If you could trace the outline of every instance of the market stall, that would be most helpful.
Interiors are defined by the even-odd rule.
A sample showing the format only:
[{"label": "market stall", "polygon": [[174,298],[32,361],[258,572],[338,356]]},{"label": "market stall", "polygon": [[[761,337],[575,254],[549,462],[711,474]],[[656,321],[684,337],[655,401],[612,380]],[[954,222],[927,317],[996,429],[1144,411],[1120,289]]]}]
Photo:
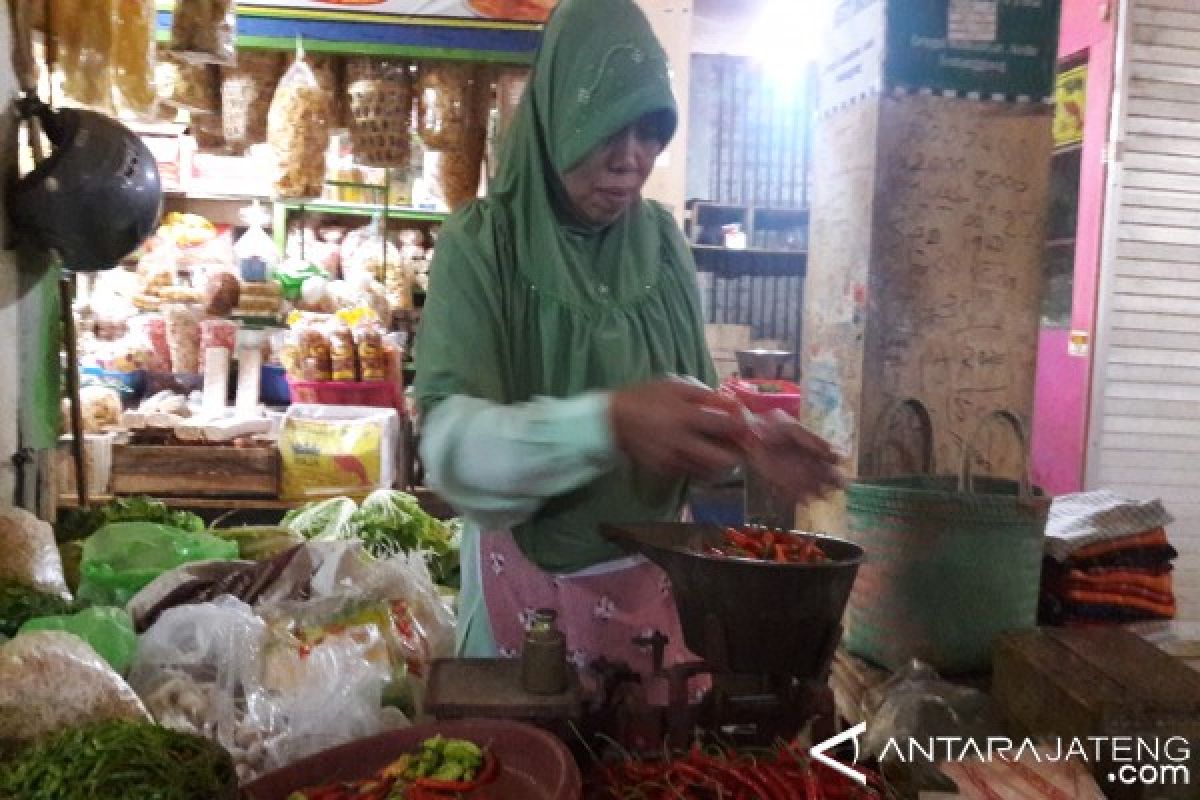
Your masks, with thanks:
[{"label": "market stall", "polygon": [[[929,410],[911,398],[890,411],[916,413],[917,448],[882,434],[854,455],[866,461],[921,465],[915,474],[858,478],[847,488],[844,535],[792,530],[793,503],[781,509],[768,484],[749,482],[746,514],[763,525],[623,522],[599,530],[618,553],[655,564],[666,576],[650,590],[677,603],[678,633],[645,626],[631,642],[651,670],[569,647],[555,610],[520,607],[521,646],[494,658],[454,658],[465,566],[462,522],[419,484],[408,385],[431,257],[447,213],[486,189],[494,148],[527,79],[522,68],[550,4],[532,0],[421,4],[388,0],[375,9],[330,11],[317,2],[55,2],[42,25],[45,95],[123,115],[153,150],[170,209],[152,235],[114,270],[65,279],[67,391],[55,526],[17,509],[0,516],[0,800],[63,800],[136,796],[254,800],[379,800],[681,797],[741,800],[946,797],[1099,800],[1107,761],[1040,761],[1049,740],[1075,735],[1200,737],[1200,674],[1115,623],[1166,623],[1174,613],[1166,510],[1141,506],[1119,531],[1088,497],[1053,506],[1021,469],[1015,480],[976,475],[983,424],[965,443],[956,475],[937,474]],[[749,340],[729,350],[744,362],[716,400],[761,436],[769,416],[786,421],[831,399],[831,381],[794,374],[796,352],[749,348]],[[1030,751],[994,760],[965,748],[899,758],[887,745],[891,738],[1031,741]],[[581,611],[601,626],[618,612],[606,594]],[[1007,412],[986,417],[1013,427],[1019,457],[1027,451],[1019,418]],[[470,9],[466,19],[423,18],[418,9]],[[1170,749],[1157,760],[1169,767],[1193,765]],[[860,287],[838,284],[855,306],[866,303]],[[478,568],[501,574],[506,562],[495,553]],[[668,646],[689,650],[689,660],[668,663]]]},{"label": "market stall", "polygon": [[[433,245],[447,212],[485,189],[497,139],[510,119],[526,79],[524,66],[548,9],[495,4],[458,20],[428,17],[429,9],[395,9],[282,11],[267,4],[156,5],[148,2],[97,6],[88,21],[73,17],[68,3],[48,9],[39,46],[43,96],[118,113],[141,136],[157,160],[169,211],[157,233],[116,271],[75,279],[73,300],[87,464],[82,493],[68,460],[59,469],[60,504],[67,507],[113,496],[160,494],[193,508],[233,507],[263,513],[287,508],[321,488],[297,484],[298,461],[279,445],[283,431],[305,426],[300,405],[394,409],[378,430],[383,455],[362,466],[355,452],[330,453],[335,471],[345,465],[359,495],[376,487],[412,488],[423,498],[405,389]],[[429,498],[438,514],[448,509]]]}]

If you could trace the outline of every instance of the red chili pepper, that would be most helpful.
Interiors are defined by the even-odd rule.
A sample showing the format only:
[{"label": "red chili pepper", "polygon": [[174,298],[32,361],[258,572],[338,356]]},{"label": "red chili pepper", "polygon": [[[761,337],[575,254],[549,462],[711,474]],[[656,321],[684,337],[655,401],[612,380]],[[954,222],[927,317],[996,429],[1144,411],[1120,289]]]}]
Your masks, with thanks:
[{"label": "red chili pepper", "polygon": [[779,563],[787,563],[792,560],[790,557],[785,545],[779,544],[774,544],[775,561]]},{"label": "red chili pepper", "polygon": [[771,797],[781,800],[804,800],[801,796],[778,770],[773,764],[761,763],[751,768],[763,785],[769,789]]},{"label": "red chili pepper", "polygon": [[804,790],[804,796],[805,800],[825,800],[825,794],[820,781],[815,771],[808,767],[802,774],[802,782]]}]

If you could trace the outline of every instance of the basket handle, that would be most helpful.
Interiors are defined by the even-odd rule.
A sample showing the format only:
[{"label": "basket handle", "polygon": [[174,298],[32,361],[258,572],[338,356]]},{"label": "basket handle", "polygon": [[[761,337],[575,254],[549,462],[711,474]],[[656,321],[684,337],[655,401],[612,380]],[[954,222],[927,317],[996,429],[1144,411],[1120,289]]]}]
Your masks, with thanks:
[{"label": "basket handle", "polygon": [[964,493],[974,493],[974,477],[972,465],[972,457],[976,452],[976,443],[983,429],[993,420],[999,419],[1008,423],[1019,444],[1021,464],[1018,480],[1018,496],[1023,502],[1032,499],[1032,491],[1029,467],[1029,456],[1028,439],[1024,424],[1014,413],[1006,410],[994,410],[980,420],[972,436],[965,441],[958,482],[958,491]]},{"label": "basket handle", "polygon": [[[927,408],[921,401],[913,397],[906,397],[895,401],[883,412],[872,437],[869,456],[873,462],[880,458],[883,443],[881,439],[886,429],[901,409],[907,408],[914,412],[921,426],[922,438],[922,474],[929,475],[934,471],[933,427],[931,417]],[[871,463],[869,473],[873,475],[877,472],[878,463]]]}]

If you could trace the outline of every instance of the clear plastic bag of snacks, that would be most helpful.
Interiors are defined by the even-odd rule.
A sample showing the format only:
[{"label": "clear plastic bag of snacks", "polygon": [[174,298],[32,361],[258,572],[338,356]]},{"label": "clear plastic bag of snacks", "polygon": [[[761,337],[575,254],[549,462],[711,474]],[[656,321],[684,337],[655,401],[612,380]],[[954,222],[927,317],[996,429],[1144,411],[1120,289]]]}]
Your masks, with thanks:
[{"label": "clear plastic bag of snacks", "polygon": [[418,84],[418,99],[419,103],[418,132],[425,146],[434,150],[453,150],[460,147],[466,136],[473,112],[474,87],[479,73],[478,67],[473,64],[446,62],[437,62],[421,66]]},{"label": "clear plastic bag of snacks", "polygon": [[382,218],[378,216],[369,225],[359,231],[349,248],[343,245],[342,256],[342,277],[356,287],[361,287],[366,280],[383,282],[389,266],[400,262],[400,252],[391,242],[387,241],[382,232]]},{"label": "clear plastic bag of snacks", "polygon": [[156,34],[156,12],[154,0],[116,0],[113,33],[113,79],[122,102],[128,109],[145,115],[153,110],[157,98],[154,76],[155,65],[157,60]]},{"label": "clear plastic bag of snacks", "polygon": [[412,83],[407,64],[389,64],[385,62],[370,62],[370,68],[356,70],[360,75],[346,84],[350,113],[348,119],[354,156],[358,163],[376,167],[406,167],[411,159]]},{"label": "clear plastic bag of snacks", "polygon": [[231,355],[236,352],[239,327],[238,323],[232,320],[224,319],[205,319],[200,324],[201,350],[205,352],[210,349],[221,348],[228,350]]},{"label": "clear plastic bag of snacks", "polygon": [[147,356],[146,369],[151,372],[164,373],[171,372],[170,349],[168,343],[166,322],[162,314],[147,314],[136,317],[130,321],[131,334],[144,338],[149,344],[149,352]]},{"label": "clear plastic bag of snacks", "polygon": [[203,310],[199,305],[169,304],[163,310],[167,340],[173,372],[178,373],[195,374],[199,373],[200,357],[200,322],[203,317]]},{"label": "clear plastic bag of snacks", "polygon": [[233,65],[237,62],[236,39],[236,0],[176,0],[172,18],[170,49],[187,60],[196,63],[224,64]]},{"label": "clear plastic bag of snacks", "polygon": [[323,193],[326,168],[325,160],[330,130],[330,95],[319,84],[300,48],[295,61],[282,78],[273,98],[268,118],[268,140],[276,156],[275,191],[279,197],[288,198],[318,197]]},{"label": "clear plastic bag of snacks", "polygon": [[51,22],[57,32],[54,37],[59,46],[59,64],[62,72],[64,92],[82,105],[91,106],[108,112],[112,112],[112,90],[110,58],[113,52],[114,12],[114,0],[55,0],[51,10]]},{"label": "clear plastic bag of snacks", "polygon": [[161,60],[155,70],[155,84],[159,100],[175,108],[186,110],[194,114],[220,114],[220,99],[215,68],[207,64],[191,64],[174,57],[168,57]]},{"label": "clear plastic bag of snacks", "polygon": [[221,90],[223,127],[226,144],[234,151],[240,151],[253,144],[267,141],[267,122],[272,96],[286,66],[284,54],[272,52],[239,52],[237,67],[221,67],[222,83]]},{"label": "clear plastic bag of snacks", "polygon": [[367,319],[356,326],[354,332],[361,378],[365,382],[385,381],[389,374],[388,354],[385,348],[385,328],[376,320]]}]

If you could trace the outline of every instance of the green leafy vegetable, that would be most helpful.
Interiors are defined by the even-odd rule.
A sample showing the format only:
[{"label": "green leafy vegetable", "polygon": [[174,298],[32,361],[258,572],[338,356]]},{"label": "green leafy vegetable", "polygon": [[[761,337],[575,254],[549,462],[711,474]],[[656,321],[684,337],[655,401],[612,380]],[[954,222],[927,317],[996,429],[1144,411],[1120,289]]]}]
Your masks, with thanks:
[{"label": "green leafy vegetable", "polygon": [[373,492],[357,507],[353,500],[342,497],[312,503],[289,512],[281,522],[285,527],[312,540],[360,539],[368,553],[380,558],[417,550],[424,553],[434,582],[457,589],[460,582],[459,555],[461,529],[441,522],[424,511],[415,497],[402,491],[380,489]]},{"label": "green leafy vegetable", "polygon": [[195,533],[204,532],[207,526],[201,517],[187,511],[173,511],[163,502],[147,497],[115,498],[106,505],[90,510],[77,509],[68,511],[61,516],[56,532],[59,541],[69,541],[86,538],[108,524],[120,522],[148,522],[166,525]]},{"label": "green leafy vegetable", "polygon": [[202,737],[173,731],[149,723],[120,720],[64,730],[20,751],[15,757],[0,764],[0,800],[93,800],[97,798],[144,798],[156,800],[233,800],[237,795],[237,782],[233,760],[218,744]]},{"label": "green leafy vegetable", "polygon": [[352,532],[347,525],[358,508],[352,499],[339,497],[311,503],[289,511],[282,519],[281,525],[311,540],[332,540],[352,538]]},{"label": "green leafy vegetable", "polygon": [[0,635],[11,637],[16,635],[17,631],[27,620],[38,617],[60,615],[70,613],[73,605],[57,596],[43,593],[28,587],[14,584],[0,583]]}]

